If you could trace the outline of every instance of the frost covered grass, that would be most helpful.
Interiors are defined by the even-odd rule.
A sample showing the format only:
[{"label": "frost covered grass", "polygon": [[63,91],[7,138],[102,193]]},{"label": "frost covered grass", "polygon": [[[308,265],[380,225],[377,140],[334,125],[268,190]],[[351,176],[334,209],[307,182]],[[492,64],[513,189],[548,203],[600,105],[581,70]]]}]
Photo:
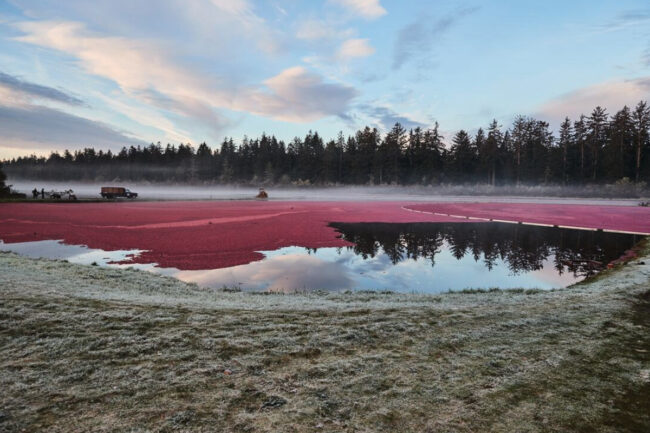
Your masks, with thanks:
[{"label": "frost covered grass", "polygon": [[387,293],[350,293],[256,294],[205,290],[175,280],[143,272],[75,265],[58,261],[33,260],[6,253],[0,254],[0,431],[106,432],[185,431],[299,432],[308,431],[520,431],[579,431],[592,432],[647,431],[650,427],[650,263],[646,257],[568,289],[549,291],[471,291],[428,296]]}]

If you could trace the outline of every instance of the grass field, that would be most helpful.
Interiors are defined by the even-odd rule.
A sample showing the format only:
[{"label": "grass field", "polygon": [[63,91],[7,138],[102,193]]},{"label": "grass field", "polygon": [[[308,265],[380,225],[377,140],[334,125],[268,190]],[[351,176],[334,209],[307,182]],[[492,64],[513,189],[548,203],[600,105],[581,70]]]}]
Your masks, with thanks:
[{"label": "grass field", "polygon": [[141,272],[74,265],[65,262],[26,259],[2,252],[0,261],[0,431],[111,432],[233,431],[237,432],[370,431],[457,432],[513,431],[524,432],[649,432],[650,428],[650,252],[646,247],[643,258],[574,287],[549,292],[501,291],[457,293],[433,296],[380,293],[330,293],[275,295],[207,291],[178,281]]}]

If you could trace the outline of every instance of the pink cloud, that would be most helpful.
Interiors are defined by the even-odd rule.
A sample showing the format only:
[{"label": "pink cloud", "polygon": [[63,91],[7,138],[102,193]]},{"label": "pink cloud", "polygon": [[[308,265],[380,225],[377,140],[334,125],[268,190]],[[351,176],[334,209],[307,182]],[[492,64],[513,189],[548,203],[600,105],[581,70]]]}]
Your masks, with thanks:
[{"label": "pink cloud", "polygon": [[338,52],[338,57],[342,59],[349,59],[369,56],[375,53],[375,49],[369,43],[369,39],[349,39],[344,42],[341,46]]},{"label": "pink cloud", "polygon": [[645,77],[632,80],[612,81],[601,83],[576,90],[546,102],[537,111],[537,115],[549,121],[555,125],[559,124],[567,115],[574,120],[582,114],[588,115],[597,105],[606,108],[611,115],[625,106],[633,107],[641,100],[650,100],[650,77]]},{"label": "pink cloud", "polygon": [[[165,48],[148,41],[97,35],[87,32],[83,24],[72,22],[45,21],[20,23],[16,26],[26,34],[16,40],[61,51],[73,56],[84,70],[91,74],[103,77],[114,82],[128,95],[147,105],[161,108],[187,117],[199,119],[209,125],[219,125],[224,122],[218,110],[223,109],[245,112],[283,121],[302,122],[317,120],[326,116],[342,114],[347,108],[348,103],[357,94],[354,89],[339,83],[325,82],[322,77],[301,67],[288,68],[263,82],[264,86],[249,86],[243,87],[229,86],[194,69],[185,68],[172,58]],[[241,13],[241,7],[235,7],[230,13]]]},{"label": "pink cloud", "polygon": [[386,9],[382,7],[379,0],[330,0],[333,2],[345,8],[351,12],[365,19],[375,19],[381,17],[387,13]]}]

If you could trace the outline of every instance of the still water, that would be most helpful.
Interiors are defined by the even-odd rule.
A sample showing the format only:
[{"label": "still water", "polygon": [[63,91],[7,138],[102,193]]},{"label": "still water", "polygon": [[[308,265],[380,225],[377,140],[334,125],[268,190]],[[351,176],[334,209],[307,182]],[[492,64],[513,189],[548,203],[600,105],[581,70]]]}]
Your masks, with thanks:
[{"label": "still water", "polygon": [[121,265],[113,264],[139,254],[140,250],[104,251],[76,245],[66,245],[58,241],[44,241],[13,244],[0,243],[0,250],[13,251],[26,256],[65,259],[75,263],[120,267],[130,266],[170,276],[211,288],[235,288],[258,291],[345,290],[391,290],[401,292],[435,293],[468,288],[532,288],[547,289],[565,287],[601,270],[638,242],[642,237],[631,235],[497,223],[415,223],[411,224],[367,223],[343,224],[330,224],[340,233],[342,238],[355,244],[351,247],[310,249],[299,247],[288,247],[273,251],[261,251],[265,256],[264,260],[230,268],[184,271],[172,268],[160,268],[152,264]]}]

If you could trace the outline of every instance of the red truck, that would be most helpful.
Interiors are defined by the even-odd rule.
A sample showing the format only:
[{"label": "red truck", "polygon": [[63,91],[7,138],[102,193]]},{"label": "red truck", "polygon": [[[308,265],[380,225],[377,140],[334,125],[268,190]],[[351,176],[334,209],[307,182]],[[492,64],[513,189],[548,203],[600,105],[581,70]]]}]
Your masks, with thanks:
[{"label": "red truck", "polygon": [[123,187],[102,187],[100,195],[104,198],[110,199],[120,197],[124,197],[130,199],[134,199],[139,195],[135,192],[131,192],[130,190]]}]

